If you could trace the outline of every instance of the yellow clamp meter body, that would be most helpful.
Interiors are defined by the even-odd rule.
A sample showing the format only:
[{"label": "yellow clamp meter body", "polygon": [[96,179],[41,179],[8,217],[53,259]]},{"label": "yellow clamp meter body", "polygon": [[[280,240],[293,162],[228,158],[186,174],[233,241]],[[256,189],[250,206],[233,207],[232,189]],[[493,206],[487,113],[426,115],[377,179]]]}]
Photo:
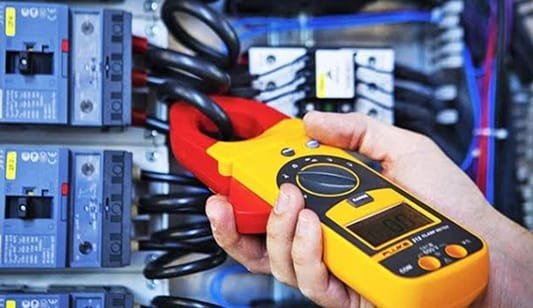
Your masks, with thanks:
[{"label": "yellow clamp meter body", "polygon": [[[274,205],[282,183],[294,183],[302,192],[306,206],[317,214],[321,222],[323,233],[324,261],[331,272],[342,281],[379,307],[466,307],[476,299],[488,283],[489,262],[487,245],[483,240],[384,177],[344,150],[318,143],[306,136],[302,119],[282,119],[257,136],[241,141],[223,142],[219,141],[208,144],[206,153],[216,166],[219,175],[231,180],[227,190],[218,192],[230,195],[230,200],[235,208],[242,206],[253,207],[254,198],[240,196],[248,193],[270,206]],[[210,168],[207,162],[203,169]],[[194,172],[195,166],[188,166]]]}]

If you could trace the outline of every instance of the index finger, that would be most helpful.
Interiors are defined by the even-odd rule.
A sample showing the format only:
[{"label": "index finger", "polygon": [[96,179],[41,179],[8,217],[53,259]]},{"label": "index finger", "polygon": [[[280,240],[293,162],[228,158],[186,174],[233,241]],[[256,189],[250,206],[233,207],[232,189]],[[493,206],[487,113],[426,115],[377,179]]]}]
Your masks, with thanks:
[{"label": "index finger", "polygon": [[245,235],[238,233],[236,226],[232,207],[225,196],[216,195],[209,198],[206,205],[206,212],[211,225],[213,235],[217,243],[221,247],[234,259],[245,266],[250,271],[256,273],[270,273],[270,268],[267,251],[263,239],[257,236],[251,235]]}]

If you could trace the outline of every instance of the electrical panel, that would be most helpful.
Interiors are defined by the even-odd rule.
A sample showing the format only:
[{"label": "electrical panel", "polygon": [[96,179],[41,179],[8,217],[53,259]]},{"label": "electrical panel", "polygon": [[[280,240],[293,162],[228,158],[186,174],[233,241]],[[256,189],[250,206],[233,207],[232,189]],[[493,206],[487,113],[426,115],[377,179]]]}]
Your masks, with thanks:
[{"label": "electrical panel", "polygon": [[[526,226],[533,229],[532,131],[533,101],[528,51],[533,47],[529,15],[533,1],[519,1],[515,3],[514,35],[508,46],[514,52],[506,71],[500,75],[483,63],[491,40],[490,16],[495,15],[484,1],[388,1],[384,0],[330,1],[301,0],[285,3],[260,0],[197,1],[181,0],[40,0],[34,1],[0,1],[0,280],[14,285],[0,285],[0,308],[68,307],[97,308],[140,307],[207,306],[209,301],[222,306],[312,306],[300,293],[265,275],[254,275],[231,259],[215,269],[227,257],[213,239],[203,206],[211,192],[168,157],[168,110],[174,101],[190,102],[203,96],[200,106],[207,107],[208,117],[217,111],[209,102],[214,95],[237,96],[258,100],[290,116],[301,117],[313,110],[344,113],[362,112],[381,121],[427,135],[477,183],[499,188],[495,192],[483,191],[496,208]],[[510,123],[502,121],[509,108],[491,90],[506,87],[509,78],[516,84],[508,89],[515,99],[515,119]],[[220,30],[194,15],[200,12],[228,25]],[[169,48],[167,59],[158,59],[155,50]],[[187,10],[166,14],[178,5],[192,3]],[[132,69],[144,79],[137,85],[132,77]],[[515,156],[503,152],[516,146]],[[164,19],[171,15],[177,19],[176,24]],[[239,39],[233,45],[226,42],[234,36]],[[486,167],[486,178],[476,177]],[[494,174],[502,183],[501,187],[493,182]],[[175,93],[163,93],[165,89],[178,89]],[[235,52],[233,61],[222,61]],[[233,28],[234,34],[220,35]]]},{"label": "electrical panel", "polygon": [[133,308],[133,295],[126,289],[122,287],[85,287],[81,288],[65,287],[53,287],[43,290],[20,287],[0,286],[0,308],[86,308],[90,307],[95,308]]},{"label": "electrical panel", "polygon": [[130,249],[131,164],[131,154],[123,151],[70,150],[65,148],[4,145],[0,148],[0,171],[4,174],[0,179],[0,187],[3,198],[0,199],[1,249],[0,268],[4,269],[118,267],[129,264]]},{"label": "electrical panel", "polygon": [[131,124],[131,14],[125,11],[94,8],[72,8],[66,5],[16,2],[1,2],[0,7],[0,72],[0,124],[45,124],[83,126],[124,126]]}]

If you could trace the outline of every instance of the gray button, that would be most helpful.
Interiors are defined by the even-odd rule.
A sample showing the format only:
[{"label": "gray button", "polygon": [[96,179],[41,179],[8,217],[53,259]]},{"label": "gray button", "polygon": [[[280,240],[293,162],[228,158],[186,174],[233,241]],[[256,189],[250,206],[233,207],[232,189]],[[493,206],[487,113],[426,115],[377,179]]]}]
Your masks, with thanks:
[{"label": "gray button", "polygon": [[290,148],[283,148],[281,151],[281,153],[282,155],[287,157],[294,156],[295,154],[295,153],[294,149]]},{"label": "gray button", "polygon": [[306,145],[308,148],[315,149],[320,147],[320,143],[316,140],[312,139],[312,140],[307,141]]},{"label": "gray button", "polygon": [[348,198],[348,202],[352,205],[356,207],[359,207],[367,204],[375,200],[372,197],[366,193],[361,193],[356,195],[355,195]]}]

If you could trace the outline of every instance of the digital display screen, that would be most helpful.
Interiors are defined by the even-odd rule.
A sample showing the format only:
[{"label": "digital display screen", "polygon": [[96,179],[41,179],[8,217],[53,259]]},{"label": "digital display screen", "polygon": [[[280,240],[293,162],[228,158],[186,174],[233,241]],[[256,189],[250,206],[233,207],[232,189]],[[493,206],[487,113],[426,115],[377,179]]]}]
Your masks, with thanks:
[{"label": "digital display screen", "polygon": [[351,224],[346,227],[367,242],[376,247],[382,244],[418,228],[426,225],[432,223],[432,220],[420,213],[404,202],[400,204],[372,216]]}]

